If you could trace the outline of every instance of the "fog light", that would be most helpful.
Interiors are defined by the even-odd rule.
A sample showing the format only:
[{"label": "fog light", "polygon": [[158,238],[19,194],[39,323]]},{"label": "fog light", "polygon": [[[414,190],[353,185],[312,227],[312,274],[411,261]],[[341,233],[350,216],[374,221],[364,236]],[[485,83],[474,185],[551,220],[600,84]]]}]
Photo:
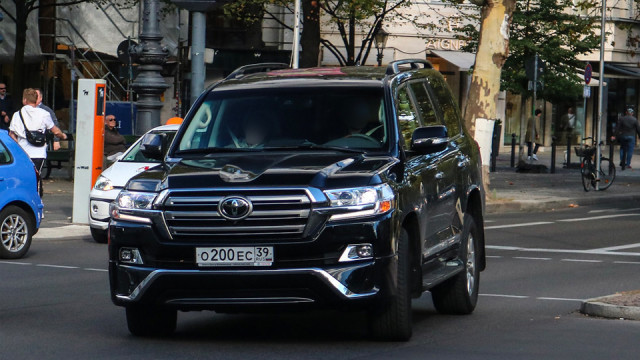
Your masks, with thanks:
[{"label": "fog light", "polygon": [[371,244],[352,244],[347,246],[340,257],[339,262],[345,262],[358,260],[369,259],[373,258],[373,248]]},{"label": "fog light", "polygon": [[119,254],[119,260],[124,263],[135,264],[143,264],[143,263],[139,250],[135,248],[121,248]]}]

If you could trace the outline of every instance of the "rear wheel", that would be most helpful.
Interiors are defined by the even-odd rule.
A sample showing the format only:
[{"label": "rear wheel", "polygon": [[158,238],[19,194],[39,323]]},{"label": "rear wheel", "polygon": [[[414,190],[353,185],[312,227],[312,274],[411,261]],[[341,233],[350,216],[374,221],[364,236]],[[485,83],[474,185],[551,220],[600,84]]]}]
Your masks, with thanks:
[{"label": "rear wheel", "polygon": [[105,230],[94,228],[90,228],[91,234],[95,242],[104,244],[108,242],[108,237],[107,230]]},{"label": "rear wheel", "polygon": [[26,254],[30,247],[32,240],[33,233],[35,232],[35,219],[24,210],[16,206],[11,205],[0,211],[0,258],[15,259],[21,258]]},{"label": "rear wheel", "polygon": [[134,335],[139,336],[167,336],[174,332],[177,324],[177,311],[172,309],[164,309],[153,306],[143,306],[133,305],[126,307],[126,316],[129,331]]},{"label": "rear wheel", "polygon": [[605,190],[610,187],[614,180],[616,175],[616,171],[615,166],[611,160],[607,158],[601,158],[600,165],[600,171],[599,175],[600,180],[599,185],[599,190]]},{"label": "rear wheel", "polygon": [[478,242],[480,235],[474,221],[472,215],[466,214],[464,217],[464,226],[462,234],[461,251],[461,259],[464,263],[464,270],[456,275],[452,278],[437,286],[431,290],[433,300],[436,310],[441,313],[448,314],[469,314],[473,312],[477,303],[478,297],[480,275],[479,268],[479,253]]},{"label": "rear wheel", "polygon": [[412,318],[410,280],[410,265],[409,236],[406,230],[402,229],[398,243],[397,260],[396,287],[396,291],[390,302],[380,309],[372,310],[369,316],[371,333],[374,338],[382,340],[401,341],[405,341],[409,340],[412,334]]}]

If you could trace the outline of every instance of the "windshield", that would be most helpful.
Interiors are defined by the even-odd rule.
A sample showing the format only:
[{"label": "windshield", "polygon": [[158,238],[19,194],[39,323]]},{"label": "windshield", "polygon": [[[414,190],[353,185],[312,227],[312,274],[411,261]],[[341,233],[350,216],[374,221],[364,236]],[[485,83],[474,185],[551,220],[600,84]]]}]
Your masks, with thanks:
[{"label": "windshield", "polygon": [[[119,161],[124,162],[135,162],[154,163],[158,163],[161,161],[145,157],[140,150],[141,141],[137,141],[124,155]],[[176,130],[170,130],[166,131],[153,131],[152,133],[158,134],[165,133],[167,137],[167,143],[170,144],[176,134]]]},{"label": "windshield", "polygon": [[287,148],[306,148],[315,149],[322,148],[369,151],[385,149],[388,142],[388,131],[386,123],[382,88],[325,87],[291,88],[265,89],[251,91],[213,91],[200,106],[189,123],[178,146],[177,152],[246,151],[257,151]]}]

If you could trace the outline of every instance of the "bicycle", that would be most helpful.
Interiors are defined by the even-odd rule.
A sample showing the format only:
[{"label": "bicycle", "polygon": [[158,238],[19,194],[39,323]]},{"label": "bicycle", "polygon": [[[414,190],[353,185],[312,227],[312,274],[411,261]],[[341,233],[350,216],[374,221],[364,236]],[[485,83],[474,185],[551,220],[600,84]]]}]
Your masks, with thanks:
[{"label": "bicycle", "polygon": [[[592,137],[582,138],[583,144],[579,147],[575,147],[576,155],[581,158],[580,166],[582,183],[585,191],[589,192],[591,188],[604,191],[609,188],[615,179],[616,173],[615,166],[611,160],[602,156],[602,151],[600,157],[600,170],[598,173],[594,161],[596,150],[595,142]],[[591,138],[591,145],[584,143]],[[603,143],[601,141],[599,145],[601,147]]]}]

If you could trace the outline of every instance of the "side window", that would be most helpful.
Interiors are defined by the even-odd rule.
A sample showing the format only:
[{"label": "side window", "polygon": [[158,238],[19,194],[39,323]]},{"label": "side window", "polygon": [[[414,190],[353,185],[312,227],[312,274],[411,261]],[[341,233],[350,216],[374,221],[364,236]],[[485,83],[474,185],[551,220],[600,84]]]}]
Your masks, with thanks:
[{"label": "side window", "polygon": [[406,85],[402,85],[397,91],[395,100],[396,104],[396,110],[398,117],[398,121],[400,130],[407,146],[410,144],[411,138],[414,130],[421,126],[419,117]]},{"label": "side window", "polygon": [[409,85],[415,96],[416,100],[416,104],[420,112],[422,120],[424,126],[437,125],[442,125],[441,121],[437,118],[432,102],[426,89],[423,82],[414,82]]},{"label": "side window", "polygon": [[5,164],[11,163],[11,155],[8,150],[3,143],[0,142],[0,165]]},{"label": "side window", "polygon": [[429,78],[429,82],[434,92],[441,109],[448,132],[451,137],[455,136],[461,132],[461,120],[458,107],[452,96],[449,88],[445,81],[442,78],[434,77]]}]

